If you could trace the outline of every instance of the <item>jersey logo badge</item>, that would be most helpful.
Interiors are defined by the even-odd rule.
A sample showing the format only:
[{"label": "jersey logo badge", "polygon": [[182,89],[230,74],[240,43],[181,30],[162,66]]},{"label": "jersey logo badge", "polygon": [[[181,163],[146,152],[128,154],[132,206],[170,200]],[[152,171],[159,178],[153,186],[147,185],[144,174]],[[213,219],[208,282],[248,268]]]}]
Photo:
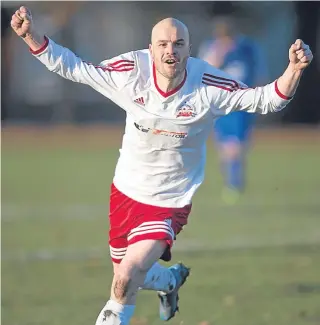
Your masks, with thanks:
[{"label": "jersey logo badge", "polygon": [[176,112],[176,118],[183,117],[195,117],[196,115],[195,111],[193,107],[186,103],[182,106],[183,107],[178,108]]}]

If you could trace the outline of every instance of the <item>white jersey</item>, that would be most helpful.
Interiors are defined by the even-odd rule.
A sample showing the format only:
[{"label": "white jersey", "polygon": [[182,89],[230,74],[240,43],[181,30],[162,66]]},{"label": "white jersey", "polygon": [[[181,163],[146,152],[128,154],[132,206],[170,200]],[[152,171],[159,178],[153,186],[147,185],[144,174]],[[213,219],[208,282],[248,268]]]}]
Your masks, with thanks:
[{"label": "white jersey", "polygon": [[232,79],[223,72],[213,67],[202,60],[190,57],[187,62],[185,78],[177,88],[165,93],[158,87],[153,62],[148,50],[133,51],[105,61],[98,66],[85,62],[71,51],[47,38],[45,43],[41,49],[32,53],[50,70],[72,81],[87,84],[111,100],[126,111],[126,127],[114,178],[114,184],[122,193],[139,202],[162,207],[182,207],[191,203],[194,194],[203,181],[206,156],[206,141],[212,126],[212,120],[231,111],[240,110],[264,114],[281,110],[291,100],[278,91],[276,81],[263,87],[248,88],[240,82]]}]

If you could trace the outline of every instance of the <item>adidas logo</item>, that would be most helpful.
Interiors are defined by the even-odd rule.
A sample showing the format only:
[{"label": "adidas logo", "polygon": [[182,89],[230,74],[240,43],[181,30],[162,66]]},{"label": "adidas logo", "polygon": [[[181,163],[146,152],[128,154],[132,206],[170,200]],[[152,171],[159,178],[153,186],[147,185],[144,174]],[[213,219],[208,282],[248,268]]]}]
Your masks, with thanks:
[{"label": "adidas logo", "polygon": [[143,106],[145,106],[144,99],[145,98],[141,97],[136,99],[135,98],[134,102]]}]

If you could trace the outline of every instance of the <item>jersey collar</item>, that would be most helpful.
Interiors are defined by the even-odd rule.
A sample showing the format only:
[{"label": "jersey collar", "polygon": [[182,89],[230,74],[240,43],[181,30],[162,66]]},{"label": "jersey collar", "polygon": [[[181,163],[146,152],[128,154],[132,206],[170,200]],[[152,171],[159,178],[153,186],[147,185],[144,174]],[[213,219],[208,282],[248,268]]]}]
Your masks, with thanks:
[{"label": "jersey collar", "polygon": [[162,91],[159,87],[157,83],[156,74],[155,64],[153,62],[152,64],[153,76],[154,84],[157,90],[160,94],[162,96],[166,98],[176,93],[181,89],[185,82],[187,77],[187,71],[185,68],[185,73],[184,78],[180,84],[175,88],[167,92]]}]

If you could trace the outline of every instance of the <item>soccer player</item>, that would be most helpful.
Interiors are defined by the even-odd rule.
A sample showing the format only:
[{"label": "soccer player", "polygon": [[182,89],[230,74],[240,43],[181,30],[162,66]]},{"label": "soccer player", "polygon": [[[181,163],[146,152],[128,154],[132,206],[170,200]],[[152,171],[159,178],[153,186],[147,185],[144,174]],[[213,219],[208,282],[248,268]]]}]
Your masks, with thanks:
[{"label": "soccer player", "polygon": [[313,57],[310,48],[299,39],[291,47],[289,53],[289,65],[281,77],[266,86],[251,89],[201,60],[190,57],[190,46],[188,28],[181,22],[172,18],[163,19],[153,27],[149,49],[134,51],[103,61],[99,66],[85,62],[68,49],[57,44],[52,40],[35,30],[30,11],[23,6],[13,14],[11,24],[13,29],[28,45],[32,54],[51,71],[73,81],[89,85],[116,103],[126,111],[126,124],[121,151],[111,188],[110,207],[110,250],[114,268],[114,274],[110,298],[99,314],[95,325],[127,325],[134,312],[138,288],[159,291],[161,320],[170,320],[178,309],[178,292],[190,272],[182,263],[166,268],[157,263],[159,259],[171,261],[170,249],[177,235],[186,224],[191,208],[192,197],[203,181],[207,138],[214,118],[231,112],[236,109],[264,114],[281,110],[288,104],[295,92],[303,71],[310,63]]},{"label": "soccer player", "polygon": [[[224,71],[234,78],[241,81],[250,87],[262,86],[267,80],[267,72],[265,60],[259,44],[249,37],[239,33],[233,16],[225,14],[214,19],[213,39],[205,41],[200,47],[199,57],[206,61],[215,67]],[[245,165],[246,155],[255,118],[255,114],[251,114],[245,111],[237,111],[218,118],[214,124],[214,133],[221,162],[221,169],[225,186],[222,193],[224,200],[228,203],[234,203],[238,198],[245,185]]]}]

